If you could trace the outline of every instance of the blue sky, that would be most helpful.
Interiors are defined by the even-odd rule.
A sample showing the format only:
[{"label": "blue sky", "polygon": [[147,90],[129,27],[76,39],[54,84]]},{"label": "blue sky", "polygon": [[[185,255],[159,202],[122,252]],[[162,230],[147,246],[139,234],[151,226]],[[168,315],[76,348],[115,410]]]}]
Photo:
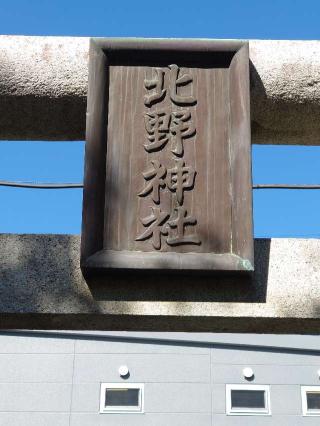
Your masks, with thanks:
[{"label": "blue sky", "polygon": [[186,0],[169,1],[165,0],[158,1],[154,0],[93,0],[89,1],[73,0],[1,0],[0,4],[1,16],[1,33],[6,34],[103,36],[188,37],[237,38],[306,39],[319,39],[319,14],[320,6],[318,0],[269,0],[264,2],[255,0],[200,0],[196,1]]},{"label": "blue sky", "polygon": [[[319,39],[319,23],[320,1],[287,0],[262,2],[241,0],[207,1],[145,1],[111,0],[107,1],[41,0],[0,0],[1,34],[40,35],[98,36],[185,37],[233,38],[254,39]],[[80,233],[82,190],[41,190],[0,188],[0,232],[29,233]],[[31,180],[53,182],[82,182],[84,142],[59,143],[25,142],[10,142],[0,141],[0,179],[15,180]],[[320,237],[319,211],[320,207],[320,191],[259,190],[254,192],[254,209],[255,237],[279,236]],[[253,183],[320,183],[320,147],[275,147],[253,146]]]}]

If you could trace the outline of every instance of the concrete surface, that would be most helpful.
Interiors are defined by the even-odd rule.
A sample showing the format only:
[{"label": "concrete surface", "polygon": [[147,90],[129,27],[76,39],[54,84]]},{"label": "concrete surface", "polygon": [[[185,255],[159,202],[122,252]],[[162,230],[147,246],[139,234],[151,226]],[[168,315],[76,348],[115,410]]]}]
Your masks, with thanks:
[{"label": "concrete surface", "polygon": [[309,333],[318,332],[320,328],[320,240],[287,239],[255,240],[256,271],[251,281],[244,277],[240,279],[225,278],[192,276],[167,277],[152,275],[141,277],[108,277],[95,284],[85,281],[79,268],[79,237],[67,235],[24,235],[2,234],[0,238],[0,328],[71,329],[141,330],[170,331],[198,331],[280,333]]},{"label": "concrete surface", "polygon": [[[89,38],[0,36],[0,139],[5,140],[79,140],[84,139],[87,84],[88,54]],[[252,143],[320,145],[320,41],[262,41],[250,40],[252,119]]]}]

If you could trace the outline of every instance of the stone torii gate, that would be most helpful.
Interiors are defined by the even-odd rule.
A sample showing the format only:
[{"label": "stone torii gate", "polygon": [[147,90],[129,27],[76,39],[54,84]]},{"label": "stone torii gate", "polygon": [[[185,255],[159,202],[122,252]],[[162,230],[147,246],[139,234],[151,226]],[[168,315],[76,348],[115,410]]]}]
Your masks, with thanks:
[{"label": "stone torii gate", "polygon": [[[161,283],[161,277],[155,277],[152,282],[139,282],[139,287],[123,278],[115,283],[111,279],[107,286],[88,286],[81,273],[79,265],[79,237],[55,235],[4,235],[0,236],[1,251],[0,264],[0,318],[2,328],[143,330],[162,331],[209,331],[275,333],[305,333],[318,332],[320,324],[320,240],[288,239],[255,240],[255,271],[252,282],[239,285],[239,279],[224,278],[214,282],[208,278],[199,285],[193,276],[183,282]],[[5,140],[84,140],[88,68],[89,38],[0,36],[0,139]],[[250,41],[252,144],[277,144],[320,145],[320,41]],[[162,287],[161,295],[157,290],[160,282]]]}]

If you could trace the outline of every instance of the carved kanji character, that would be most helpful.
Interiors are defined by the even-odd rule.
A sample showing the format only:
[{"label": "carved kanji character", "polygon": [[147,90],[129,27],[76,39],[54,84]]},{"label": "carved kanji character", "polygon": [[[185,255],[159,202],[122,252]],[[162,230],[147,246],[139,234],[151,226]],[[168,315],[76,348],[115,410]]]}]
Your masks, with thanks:
[{"label": "carved kanji character", "polygon": [[151,79],[145,79],[144,81],[144,85],[147,90],[151,90],[155,89],[154,93],[149,94],[144,95],[144,104],[149,107],[150,107],[154,104],[163,100],[166,94],[166,89],[163,88],[164,84],[164,81],[165,71],[159,68],[154,69],[155,73],[155,77],[154,75]]},{"label": "carved kanji character", "polygon": [[196,172],[192,167],[185,166],[185,162],[181,159],[175,159],[176,164],[175,167],[167,170],[167,187],[172,191],[176,193],[177,200],[180,205],[184,204],[183,203],[184,197],[184,190],[192,189],[194,184]]},{"label": "carved kanji character", "polygon": [[165,189],[166,184],[164,179],[166,175],[166,168],[160,164],[160,162],[156,160],[152,160],[151,163],[154,168],[142,173],[145,181],[149,181],[143,189],[143,190],[138,193],[138,196],[143,197],[147,195],[152,192],[152,200],[158,205],[160,201],[160,188]]},{"label": "carved kanji character", "polygon": [[181,157],[184,153],[184,148],[183,141],[184,139],[192,137],[196,132],[195,128],[192,123],[191,118],[191,112],[187,110],[180,110],[172,112],[171,116],[171,120],[170,131],[173,136],[172,147],[171,151],[176,155]]},{"label": "carved kanji character", "polygon": [[174,209],[177,213],[176,218],[168,220],[168,225],[172,228],[177,230],[174,236],[169,236],[167,239],[167,244],[173,246],[185,244],[202,244],[196,234],[189,235],[185,235],[185,226],[194,226],[197,222],[195,218],[191,216],[188,216],[186,208],[181,206]]},{"label": "carved kanji character", "polygon": [[184,74],[179,77],[180,71],[179,67],[175,64],[171,64],[173,65],[169,65],[170,73],[170,97],[172,101],[177,105],[183,106],[186,105],[193,105],[196,103],[196,99],[192,96],[186,96],[178,95],[178,89],[180,86],[184,86],[188,84],[194,82],[190,74]]},{"label": "carved kanji character", "polygon": [[136,241],[143,241],[152,237],[152,244],[155,249],[159,250],[161,247],[161,235],[168,235],[168,231],[167,227],[165,223],[170,215],[164,211],[162,213],[161,208],[151,207],[152,213],[150,216],[141,219],[142,224],[146,227],[148,227],[143,233],[136,238]]},{"label": "carved kanji character", "polygon": [[164,147],[167,143],[169,139],[168,137],[170,120],[171,118],[170,113],[166,113],[165,111],[158,111],[156,112],[149,112],[145,114],[145,128],[148,133],[148,137],[149,143],[144,144],[145,150],[148,152],[153,152],[159,150]]}]

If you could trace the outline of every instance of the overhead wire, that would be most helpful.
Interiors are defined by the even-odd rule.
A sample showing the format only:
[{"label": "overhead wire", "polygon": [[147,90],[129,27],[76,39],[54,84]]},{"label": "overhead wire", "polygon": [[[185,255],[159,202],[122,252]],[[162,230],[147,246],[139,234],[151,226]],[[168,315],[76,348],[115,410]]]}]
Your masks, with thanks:
[{"label": "overhead wire", "polygon": [[23,188],[42,189],[66,189],[83,188],[83,184],[81,183],[44,183],[28,182],[24,182],[6,181],[2,180],[1,182],[0,180],[0,186],[11,187]]},{"label": "overhead wire", "polygon": [[309,189],[307,190],[314,189],[320,189],[320,184],[256,184],[251,187],[254,189],[292,189],[296,190]]},{"label": "overhead wire", "polygon": [[[50,183],[28,182],[14,181],[0,180],[0,186],[9,187],[23,188],[38,189],[80,189],[84,187],[83,183]],[[254,189],[277,189],[308,190],[312,189],[316,190],[320,190],[320,184],[255,184],[251,187]]]}]

